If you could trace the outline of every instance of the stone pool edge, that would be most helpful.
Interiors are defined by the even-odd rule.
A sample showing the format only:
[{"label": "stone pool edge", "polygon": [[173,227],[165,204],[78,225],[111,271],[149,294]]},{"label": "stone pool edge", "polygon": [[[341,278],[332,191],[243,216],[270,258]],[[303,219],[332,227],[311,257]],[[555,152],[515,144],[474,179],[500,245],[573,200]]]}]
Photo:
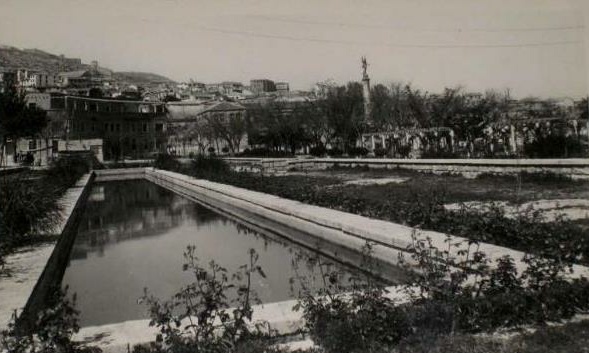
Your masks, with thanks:
[{"label": "stone pool edge", "polygon": [[[0,283],[0,327],[6,328],[15,312],[20,316],[25,311],[31,312],[37,309],[43,296],[47,294],[46,290],[48,283],[53,282],[48,276],[60,266],[55,262],[58,257],[62,257],[64,252],[59,244],[63,244],[63,235],[71,232],[81,208],[80,206],[85,202],[94,178],[94,173],[87,173],[78,180],[75,185],[68,189],[57,202],[63,206],[62,213],[62,219],[54,233],[60,235],[59,240],[49,243],[28,247],[24,250],[8,256],[6,260],[8,268],[15,268],[25,271],[16,273],[11,277],[4,279]],[[68,250],[66,260],[70,257]]]}]

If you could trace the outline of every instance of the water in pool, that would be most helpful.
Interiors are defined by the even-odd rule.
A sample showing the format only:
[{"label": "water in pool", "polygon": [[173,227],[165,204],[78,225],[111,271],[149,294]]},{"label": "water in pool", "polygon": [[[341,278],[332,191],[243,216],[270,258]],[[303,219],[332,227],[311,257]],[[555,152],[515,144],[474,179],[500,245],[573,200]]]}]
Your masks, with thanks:
[{"label": "water in pool", "polygon": [[[191,279],[190,273],[182,272],[183,254],[188,245],[195,245],[198,258],[203,266],[213,259],[231,273],[240,266],[249,262],[248,250],[254,248],[259,255],[258,263],[266,273],[266,278],[256,276],[252,288],[263,303],[292,299],[298,291],[297,281],[292,285],[290,279],[297,276],[317,279],[310,284],[317,289],[322,285],[320,270],[315,262],[330,263],[329,267],[346,272],[348,277],[355,270],[325,257],[320,256],[308,249],[274,235],[262,235],[210,209],[175,194],[170,191],[144,180],[99,183],[94,185],[83,213],[62,284],[69,286],[69,293],[77,293],[77,308],[81,311],[80,320],[83,327],[147,318],[147,307],[137,303],[145,288],[161,299],[167,299]],[[293,260],[301,257],[299,265],[293,267]]]}]

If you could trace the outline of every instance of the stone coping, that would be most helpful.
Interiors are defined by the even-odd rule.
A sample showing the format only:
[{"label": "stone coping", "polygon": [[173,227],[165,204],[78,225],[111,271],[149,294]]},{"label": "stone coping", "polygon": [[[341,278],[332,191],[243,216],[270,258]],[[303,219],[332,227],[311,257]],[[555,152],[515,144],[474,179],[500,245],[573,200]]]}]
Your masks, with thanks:
[{"label": "stone coping", "polygon": [[[118,323],[95,326],[84,327],[74,336],[74,340],[81,342],[87,342],[101,349],[106,353],[122,353],[127,352],[127,348],[139,344],[145,344],[154,341],[156,336],[159,332],[156,327],[149,326],[150,319],[132,320]],[[250,327],[254,329],[257,324],[262,324],[267,328],[282,336],[293,335],[303,331],[305,324],[302,311],[296,311],[292,308],[298,303],[296,299],[257,305],[252,306],[253,313]],[[399,286],[386,287],[386,296],[398,303],[406,302],[408,298],[406,288]],[[189,323],[188,319],[182,320],[182,326]],[[231,313],[231,308],[226,310]]]},{"label": "stone coping", "polygon": [[[58,241],[52,241],[47,243],[21,248],[17,252],[6,257],[6,267],[11,273],[11,277],[4,277],[0,278],[0,327],[5,328],[15,312],[20,314],[25,306],[41,276],[51,255]],[[74,186],[68,189],[58,202],[62,205],[61,216],[61,221],[52,234],[61,234],[66,227],[74,210],[85,190],[88,186],[91,179],[90,173],[81,177]]]},{"label": "stone coping", "polygon": [[[301,202],[282,198],[272,195],[200,179],[196,179],[182,174],[150,168],[146,168],[146,176],[189,189],[199,192],[205,196],[222,199],[236,207],[242,207],[251,212],[257,213],[273,220],[281,220],[293,228],[306,229],[313,225],[321,227],[321,232],[312,234],[361,252],[366,240],[375,243],[373,256],[394,265],[398,262],[398,254],[404,252],[413,242],[412,236],[417,233],[414,228],[394,223],[327,208],[306,204]],[[459,258],[467,255],[459,255],[458,252],[465,249],[470,240],[433,231],[418,230],[417,235],[419,239],[429,239],[434,247],[441,249],[447,249],[449,241],[453,244],[462,243],[463,247],[454,247],[453,255]],[[526,265],[520,260],[525,256],[523,252],[500,246],[486,243],[479,243],[478,248],[493,260],[508,255],[512,257],[520,271],[524,269]],[[573,269],[576,276],[584,276],[589,277],[589,268],[574,264]]]},{"label": "stone coping", "polygon": [[303,163],[358,163],[381,164],[412,164],[435,165],[462,165],[485,166],[509,166],[513,167],[528,166],[555,167],[575,166],[576,167],[589,167],[589,158],[553,159],[406,159],[354,158],[315,158],[311,159],[290,159],[289,161],[296,164]]}]

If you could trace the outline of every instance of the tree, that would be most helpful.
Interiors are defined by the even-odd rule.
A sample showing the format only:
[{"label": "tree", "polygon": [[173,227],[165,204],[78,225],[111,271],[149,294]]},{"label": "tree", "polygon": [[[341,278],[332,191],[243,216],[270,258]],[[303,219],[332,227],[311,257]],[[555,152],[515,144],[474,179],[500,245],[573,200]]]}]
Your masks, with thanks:
[{"label": "tree", "polygon": [[234,113],[231,113],[228,119],[224,113],[213,113],[205,116],[205,120],[207,125],[215,139],[219,139],[225,141],[231,152],[234,153],[239,152],[239,147],[246,132],[246,123],[245,118],[241,112]]},{"label": "tree", "polygon": [[329,91],[322,103],[322,108],[328,123],[332,137],[337,141],[344,151],[348,151],[350,147],[353,147],[363,131],[364,127],[364,106],[361,83],[351,82],[344,86],[338,87]]},{"label": "tree", "polygon": [[391,92],[386,86],[379,84],[372,88],[371,92],[372,112],[372,116],[371,117],[375,127],[379,130],[390,130],[393,124],[394,102]]},{"label": "tree", "polygon": [[13,87],[7,87],[4,93],[0,93],[0,148],[2,152],[0,155],[0,165],[4,164],[4,153],[6,145],[9,140],[14,140],[25,137],[36,137],[47,125],[47,119],[46,112],[37,108],[27,106],[24,95],[18,91]]}]

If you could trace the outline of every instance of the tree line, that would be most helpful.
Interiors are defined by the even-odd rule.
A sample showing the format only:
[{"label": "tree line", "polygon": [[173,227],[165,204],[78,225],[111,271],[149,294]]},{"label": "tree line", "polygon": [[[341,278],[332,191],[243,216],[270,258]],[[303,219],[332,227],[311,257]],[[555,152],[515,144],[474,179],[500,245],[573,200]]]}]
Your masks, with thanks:
[{"label": "tree line", "polygon": [[[399,131],[405,129],[423,129],[445,127],[453,130],[456,142],[461,141],[466,145],[473,145],[476,140],[485,138],[487,142],[491,141],[488,130],[490,126],[511,124],[510,119],[514,118],[535,119],[564,117],[572,112],[567,112],[554,101],[531,98],[515,101],[511,99],[509,91],[500,92],[491,90],[481,93],[468,92],[463,87],[447,88],[440,94],[433,94],[416,88],[409,84],[394,83],[388,86],[380,84],[374,86],[371,91],[371,114],[369,122],[364,117],[364,103],[361,83],[351,82],[343,86],[330,85],[324,95],[318,99],[295,103],[279,100],[264,104],[249,105],[246,128],[250,145],[262,152],[273,153],[293,154],[302,148],[308,148],[312,151],[326,152],[326,146],[340,153],[352,154],[358,150],[357,142],[363,133],[378,131]],[[576,104],[573,110],[580,113],[580,119],[587,118],[587,97]]]}]

